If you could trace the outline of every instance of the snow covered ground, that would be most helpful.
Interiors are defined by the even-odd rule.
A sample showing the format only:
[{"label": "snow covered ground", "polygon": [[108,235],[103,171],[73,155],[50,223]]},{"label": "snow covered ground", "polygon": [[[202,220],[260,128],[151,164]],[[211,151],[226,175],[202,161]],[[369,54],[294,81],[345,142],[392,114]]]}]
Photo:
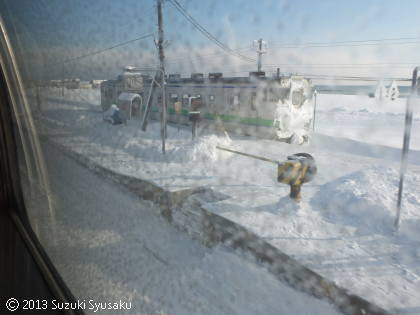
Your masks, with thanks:
[{"label": "snow covered ground", "polygon": [[[50,90],[44,97],[43,108],[38,124],[40,132],[78,152],[85,154],[99,163],[125,174],[136,175],[170,188],[194,186],[208,186],[229,198],[205,205],[209,210],[242,224],[309,267],[353,292],[387,309],[406,314],[420,314],[420,112],[417,107],[414,117],[409,169],[406,176],[400,233],[392,233],[398,183],[398,173],[404,121],[405,98],[392,103],[378,104],[375,99],[359,96],[331,95],[318,95],[316,130],[309,145],[295,146],[266,140],[230,135],[232,139],[204,133],[194,142],[190,140],[190,129],[183,128],[178,132],[175,125],[168,128],[167,154],[162,156],[158,122],[151,123],[146,133],[139,131],[139,121],[131,121],[126,125],[112,126],[103,122],[100,110],[98,91],[80,90],[66,91],[65,100],[61,100],[58,91]],[[215,148],[217,144],[283,161],[290,153],[307,152],[316,157],[318,173],[314,181],[303,186],[303,201],[298,205],[287,198],[288,188],[277,183],[275,165],[220,151]]]},{"label": "snow covered ground", "polygon": [[[365,96],[357,96],[320,94],[317,101],[316,132],[332,136],[346,138],[360,141],[371,144],[391,146],[397,148],[401,148],[403,139],[406,106],[407,98],[402,98],[396,99],[395,101],[387,100],[380,101],[374,98],[369,98]],[[415,150],[420,150],[420,100],[414,103],[414,120],[411,143],[410,147]]]},{"label": "snow covered ground", "polygon": [[[29,183],[25,179],[26,204],[33,227],[54,264],[76,298],[86,302],[86,314],[251,314],[340,314],[328,303],[292,289],[278,280],[263,267],[242,256],[223,247],[209,249],[180,232],[157,214],[159,210],[150,202],[145,201],[92,173],[50,145],[44,143],[43,150],[49,153],[46,158],[54,203],[54,215],[47,210],[45,196],[30,188]],[[97,303],[131,302],[131,310],[102,310],[90,309],[90,299]]]}]

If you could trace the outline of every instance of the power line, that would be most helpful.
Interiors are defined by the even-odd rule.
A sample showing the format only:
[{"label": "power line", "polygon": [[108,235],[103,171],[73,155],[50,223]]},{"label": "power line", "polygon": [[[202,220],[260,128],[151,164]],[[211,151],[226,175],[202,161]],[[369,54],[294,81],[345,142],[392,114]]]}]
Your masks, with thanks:
[{"label": "power line", "polygon": [[[293,44],[273,45],[274,47],[287,49],[294,48],[311,48],[334,47],[351,47],[370,46],[397,45],[416,44],[420,44],[419,38],[400,38],[398,39],[377,39],[354,41],[350,41],[319,43],[309,43]],[[386,42],[391,41],[402,40],[406,40],[401,42]]]},{"label": "power line", "polygon": [[[350,45],[342,45],[339,43],[353,43],[370,42],[374,41],[376,42],[392,40],[396,40],[415,39],[415,38],[406,37],[404,38],[376,39],[349,41],[336,42],[328,43],[307,43],[299,45],[291,46],[277,46],[275,47],[290,48],[298,48],[315,47],[319,47],[350,46],[381,45],[377,43],[373,43]],[[416,65],[420,63],[377,63],[355,64],[286,64],[266,64],[263,66],[350,66],[358,67],[365,66],[394,65]],[[200,59],[204,57],[211,56],[216,57],[210,59],[215,59],[224,55],[222,54],[214,53],[210,54],[192,56],[177,58],[167,58],[171,61],[189,59]],[[386,43],[386,45],[391,45],[395,44],[399,45],[406,44],[416,44],[420,43],[420,41],[413,42]],[[243,51],[251,50],[251,47],[244,47],[235,49],[236,52]],[[320,44],[317,46],[313,46],[309,44]]]},{"label": "power line", "polygon": [[[406,62],[408,63],[400,62],[380,62],[378,63],[275,63],[277,64],[271,63],[267,63],[263,65],[266,67],[275,67],[288,66],[307,67],[305,66],[312,67],[338,67],[336,68],[343,67],[353,67],[388,66],[400,67],[403,65],[407,66],[420,64],[420,62]],[[192,54],[185,57],[178,57],[176,58],[168,57],[169,63],[167,64],[172,64],[176,61],[185,60],[185,59],[192,60],[198,60],[202,59],[206,57],[214,57],[212,58],[206,58],[205,62],[226,56],[224,53],[212,53],[210,54],[206,54],[200,55],[196,54]],[[237,51],[244,50],[242,49],[236,50]]]},{"label": "power line", "polygon": [[292,64],[288,63],[278,64],[266,64],[266,66],[372,66],[379,65],[377,66],[384,65],[416,65],[420,63],[418,62],[403,63],[395,62],[383,62],[381,63],[340,63],[342,64],[336,63],[326,63],[312,64],[298,63]]},{"label": "power line", "polygon": [[[387,80],[406,81],[410,81],[410,79],[402,77],[385,77],[379,76],[381,77],[371,76],[353,76],[321,74],[308,74],[302,73],[298,71],[292,71],[290,70],[286,73],[293,74],[303,76],[310,78],[322,80],[334,80],[357,81],[370,81]],[[236,71],[232,69],[224,69],[223,74],[245,74],[255,70],[245,69],[240,67]],[[273,71],[276,67],[267,68],[268,72]],[[403,69],[408,69],[408,67],[404,67]],[[350,68],[342,68],[345,69],[352,69]],[[327,68],[330,69],[335,69],[333,68]],[[207,70],[210,72],[212,70]]]},{"label": "power line", "polygon": [[265,65],[265,69],[271,69],[280,67],[283,68],[304,68],[339,69],[350,69],[363,68],[367,69],[371,68],[382,69],[380,68],[399,69],[411,69],[413,65],[416,65],[420,63],[415,63],[411,64],[356,64],[301,64],[277,64]]},{"label": "power line", "polygon": [[[216,56],[216,58],[220,57],[224,57],[227,55],[224,53],[218,52],[220,53],[212,53],[200,55],[196,54],[192,55],[189,55],[185,57],[180,57],[174,58],[170,57],[166,58],[172,61],[178,60],[193,59],[201,59],[205,57],[214,56]],[[241,50],[233,50],[238,52]],[[216,59],[214,58],[210,58],[211,61],[211,59]],[[205,59],[208,60],[209,60],[209,59]],[[248,62],[247,63],[248,65]]]},{"label": "power line", "polygon": [[[409,44],[418,43],[420,39],[419,37],[401,37],[397,38],[391,38],[375,39],[357,40],[345,41],[323,42],[315,42],[293,43],[287,43],[271,42],[274,43],[273,47],[284,48],[296,48],[319,47],[351,46],[378,45],[392,45]],[[238,49],[245,51],[253,49],[248,46],[244,46]],[[406,41],[410,39],[410,42],[406,42],[386,43],[388,41],[400,41],[402,40]],[[348,44],[355,44],[353,45],[346,45]]]},{"label": "power line", "polygon": [[387,77],[374,77],[352,76],[346,76],[328,75],[306,74],[297,74],[297,75],[306,77],[307,78],[317,79],[328,80],[339,80],[360,81],[373,81],[386,80],[393,81],[391,80],[400,81],[411,81],[411,78],[407,78]]},{"label": "power line", "polygon": [[99,50],[89,53],[81,55],[71,58],[58,62],[54,64],[50,64],[50,66],[58,65],[77,60],[96,55],[104,52],[110,50],[129,44],[133,42],[141,40],[149,37],[153,37],[155,35],[151,34],[147,34],[140,37],[123,42],[117,44],[113,46],[109,47]]},{"label": "power line", "polygon": [[[337,47],[343,47],[366,46],[391,45],[420,44],[420,37],[401,37],[399,38],[376,39],[360,40],[345,41],[325,42],[312,42],[280,44],[276,44],[276,42],[271,42],[275,44],[271,47],[278,48],[287,48],[285,49],[294,48],[308,48]],[[253,49],[248,46],[244,46],[236,50],[241,51],[249,51]],[[404,41],[402,42],[387,42],[389,41]]]},{"label": "power line", "polygon": [[181,6],[177,0],[169,0],[175,8],[198,30],[205,36],[210,40],[212,41],[218,46],[228,53],[232,55],[248,62],[255,62],[256,60],[254,59],[241,54],[227,46],[221,42],[202,26]]},{"label": "power line", "polygon": [[[400,37],[396,38],[391,38],[373,39],[359,40],[341,41],[337,41],[324,43],[314,42],[301,43],[301,45],[313,45],[332,44],[340,44],[355,43],[374,42],[394,41],[403,40],[417,40],[420,38],[418,37]],[[293,45],[297,45],[295,44],[282,44],[288,46]]]},{"label": "power line", "polygon": [[278,48],[286,49],[305,48],[321,48],[326,47],[324,48],[339,47],[352,47],[373,46],[381,46],[388,45],[386,46],[395,45],[408,45],[413,44],[417,45],[420,44],[420,41],[413,41],[409,42],[389,43],[375,43],[355,44],[351,44],[345,45],[347,44],[327,45],[308,45],[302,46],[304,45],[298,46],[287,46],[275,47]]},{"label": "power line", "polygon": [[[282,63],[276,64],[270,63],[264,64],[264,69],[271,69],[279,67],[294,68],[292,67],[301,68],[305,67],[310,68],[324,68],[329,69],[333,68],[338,69],[365,68],[378,68],[389,67],[393,69],[399,68],[400,69],[406,69],[412,66],[420,64],[420,62],[403,63],[393,62],[385,62],[381,63],[343,63],[339,64],[333,63],[321,63],[317,64],[313,63],[304,63],[300,64],[296,63]],[[195,60],[196,62],[203,61],[207,64],[211,61],[219,58],[225,56],[218,54],[207,54],[203,55],[194,55],[185,57],[175,58],[168,57],[169,62],[166,63],[169,65],[176,64],[183,60],[189,60],[187,61]],[[248,63],[238,64],[238,67],[248,66]],[[214,56],[211,58],[204,58],[209,56]]]}]

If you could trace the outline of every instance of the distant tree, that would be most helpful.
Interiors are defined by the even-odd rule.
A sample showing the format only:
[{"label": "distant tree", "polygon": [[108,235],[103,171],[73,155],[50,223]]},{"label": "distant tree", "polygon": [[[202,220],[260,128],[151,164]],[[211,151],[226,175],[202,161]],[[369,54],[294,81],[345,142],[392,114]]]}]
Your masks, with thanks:
[{"label": "distant tree", "polygon": [[399,90],[395,80],[394,79],[388,89],[388,95],[389,99],[394,100],[398,98],[399,96]]},{"label": "distant tree", "polygon": [[375,93],[375,98],[380,100],[387,99],[388,97],[388,91],[384,85],[382,81],[379,81],[376,88]]}]

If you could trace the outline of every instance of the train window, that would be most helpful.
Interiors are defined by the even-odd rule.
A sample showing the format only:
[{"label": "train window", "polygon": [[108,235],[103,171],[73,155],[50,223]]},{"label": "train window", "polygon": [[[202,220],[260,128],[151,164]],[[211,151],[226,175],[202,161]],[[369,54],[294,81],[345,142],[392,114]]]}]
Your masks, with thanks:
[{"label": "train window", "polygon": [[[13,47],[23,95],[15,111],[17,136],[24,139],[19,149],[21,175],[29,221],[68,286],[81,301],[91,296],[104,303],[125,298],[134,302],[130,314],[306,314],[335,314],[338,309],[357,314],[364,313],[360,305],[377,304],[390,313],[420,313],[418,236],[420,195],[420,116],[414,107],[410,148],[402,151],[406,106],[412,82],[412,71],[418,61],[420,1],[346,1],[152,0],[50,1],[16,0],[0,2],[0,22],[5,24],[11,40],[0,40],[0,45]],[[394,233],[396,205],[401,204],[400,235]],[[356,295],[364,298],[350,308],[328,304],[357,299]],[[408,151],[406,176],[400,176],[400,157]],[[402,203],[396,201],[400,177],[405,179]],[[141,99],[139,108],[130,117],[127,105]],[[317,300],[311,295],[325,297],[325,301]],[[309,293],[291,290],[290,285]]]},{"label": "train window", "polygon": [[272,102],[278,102],[280,98],[279,91],[279,89],[273,88],[269,88],[269,101]]},{"label": "train window", "polygon": [[129,89],[133,90],[137,89],[137,90],[142,88],[143,86],[143,81],[141,77],[133,75],[128,74],[126,75],[125,75],[123,79],[124,81],[124,85],[125,89]]},{"label": "train window", "polygon": [[304,97],[303,91],[299,90],[296,90],[292,92],[292,103],[295,107],[299,107],[302,106],[305,100],[305,95]]},{"label": "train window", "polygon": [[268,95],[269,93],[268,88],[262,88],[262,99],[264,102],[268,101]]},{"label": "train window", "polygon": [[182,103],[183,107],[185,107],[189,106],[189,96],[188,94],[184,94],[182,99]]},{"label": "train window", "polygon": [[235,107],[239,107],[240,105],[240,94],[236,94],[238,95],[234,95],[233,104]]},{"label": "train window", "polygon": [[173,103],[178,101],[178,94],[176,94],[172,93],[170,96],[170,101]]},{"label": "train window", "polygon": [[207,106],[206,100],[207,100],[205,96],[204,98],[201,94],[197,94],[199,95],[196,95],[196,98],[200,100],[201,107],[202,106]]},{"label": "train window", "polygon": [[257,109],[256,102],[257,97],[256,92],[252,92],[250,98],[250,106],[251,110],[255,110]]},{"label": "train window", "polygon": [[215,105],[215,96],[213,95],[209,95],[208,98],[208,104],[211,105]]},{"label": "train window", "polygon": [[234,102],[234,97],[235,96],[231,95],[228,97],[228,101],[231,108],[233,108]]},{"label": "train window", "polygon": [[240,95],[238,94],[234,95],[231,95],[229,98],[229,103],[232,108],[236,108],[240,106]]}]

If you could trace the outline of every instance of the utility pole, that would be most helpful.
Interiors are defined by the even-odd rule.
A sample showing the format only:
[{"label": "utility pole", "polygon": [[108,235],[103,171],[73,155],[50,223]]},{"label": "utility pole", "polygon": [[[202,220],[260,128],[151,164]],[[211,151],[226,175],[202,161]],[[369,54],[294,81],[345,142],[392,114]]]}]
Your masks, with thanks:
[{"label": "utility pole", "polygon": [[64,80],[65,73],[64,68],[64,63],[63,61],[62,68],[62,98],[64,95],[64,83],[65,85]]},{"label": "utility pole", "polygon": [[411,133],[413,114],[413,107],[414,103],[418,97],[418,85],[419,79],[418,75],[420,71],[420,67],[416,67],[413,71],[411,91],[411,94],[407,100],[406,106],[405,125],[403,143],[403,147],[401,159],[400,172],[399,188],[398,192],[397,207],[397,214],[395,219],[394,224],[395,231],[398,231],[400,222],[402,199],[403,188],[405,173],[407,169],[409,148]]},{"label": "utility pole", "polygon": [[40,114],[41,112],[41,106],[40,89],[40,85],[38,82],[36,85],[36,96],[37,108],[39,112]]},{"label": "utility pole", "polygon": [[162,11],[162,0],[157,0],[158,27],[158,34],[159,38],[157,43],[159,56],[160,66],[161,73],[160,82],[162,89],[162,106],[161,127],[162,147],[162,151],[165,155],[165,142],[167,134],[167,127],[166,129],[167,121],[167,110],[165,85],[166,85],[165,75],[164,56],[164,51],[163,47],[164,43],[163,18]]},{"label": "utility pole", "polygon": [[318,93],[316,89],[313,94],[314,98],[314,102],[313,115],[313,124],[312,129],[314,133],[315,130],[315,125],[316,113],[317,99],[317,95]]},{"label": "utility pole", "polygon": [[256,46],[258,58],[258,66],[257,64],[258,70],[256,71],[261,72],[262,64],[262,54],[266,53],[266,49],[267,43],[260,38],[259,40],[254,40],[254,46]]}]

